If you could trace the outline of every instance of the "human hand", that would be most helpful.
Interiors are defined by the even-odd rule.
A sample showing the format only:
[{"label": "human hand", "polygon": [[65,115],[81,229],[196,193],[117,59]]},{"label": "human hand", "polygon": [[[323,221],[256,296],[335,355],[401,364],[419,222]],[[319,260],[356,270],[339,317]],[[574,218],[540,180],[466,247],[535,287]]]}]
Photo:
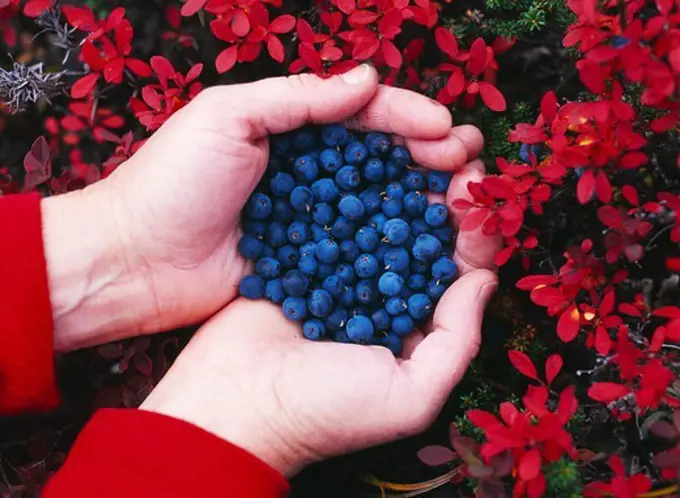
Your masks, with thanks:
[{"label": "human hand", "polygon": [[[500,241],[476,231],[459,233],[454,256],[464,275],[450,287],[442,298],[428,327],[409,336],[402,357],[397,359],[385,347],[316,342],[303,339],[299,325],[286,320],[278,306],[262,301],[236,300],[201,328],[164,378],[141,407],[191,422],[249,451],[289,478],[310,462],[410,435],[425,429],[433,420],[478,350],[483,309],[496,287],[496,275],[490,270]],[[462,167],[454,177],[447,196],[447,206],[454,198],[469,197],[467,183],[483,178],[483,165],[479,160]],[[412,141],[410,147],[414,157],[422,156],[422,147],[456,147],[456,141],[450,137],[428,142]],[[428,164],[439,169],[457,169],[461,167],[443,159]],[[482,140],[468,144],[472,151],[478,151]],[[454,223],[458,223],[464,213],[453,210]]]},{"label": "human hand", "polygon": [[108,178],[78,192],[43,200],[45,247],[55,327],[55,348],[62,351],[187,325],[206,319],[237,296],[237,285],[247,265],[237,252],[239,214],[246,200],[264,172],[268,158],[268,135],[296,129],[307,123],[336,122],[350,119],[350,125],[390,132],[406,137],[416,159],[422,165],[460,167],[481,148],[481,135],[469,125],[452,129],[449,110],[425,97],[403,90],[379,86],[375,70],[364,65],[347,74],[324,80],[308,75],[263,80],[252,84],[208,88],[158,130],[142,148]]}]

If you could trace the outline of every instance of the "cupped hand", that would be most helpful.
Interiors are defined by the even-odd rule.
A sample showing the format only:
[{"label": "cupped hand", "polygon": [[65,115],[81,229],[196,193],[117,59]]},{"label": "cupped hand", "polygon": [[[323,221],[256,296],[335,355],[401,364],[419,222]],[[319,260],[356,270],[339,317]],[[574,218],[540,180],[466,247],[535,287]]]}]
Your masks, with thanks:
[{"label": "cupped hand", "polygon": [[[430,326],[409,336],[401,358],[395,358],[387,348],[311,341],[302,338],[300,326],[286,320],[279,307],[266,302],[237,299],[203,326],[141,408],[189,421],[253,453],[288,477],[310,462],[418,433],[430,424],[478,351],[483,310],[497,284],[492,261],[500,241],[476,231],[459,233],[454,256],[464,275],[447,290],[436,310]],[[432,168],[456,171],[445,202],[468,196],[467,182],[480,180],[484,173],[481,161],[464,162],[481,148],[481,138],[467,127],[440,132],[430,138],[405,139],[415,159]],[[413,107],[405,100],[398,114],[388,114],[390,102],[395,105],[401,98],[419,100],[406,93],[381,88],[367,109],[351,122],[355,125],[405,134],[414,133],[409,115],[419,115],[421,131],[438,125],[438,111]],[[454,223],[458,223],[464,213],[452,209]]]},{"label": "cupped hand", "polygon": [[481,148],[481,136],[476,129],[466,126],[451,129],[451,118],[447,109],[430,99],[408,91],[379,86],[376,71],[364,65],[346,74],[325,80],[309,75],[269,79],[250,84],[215,87],[206,90],[164,124],[130,160],[120,166],[110,177],[79,192],[44,200],[45,245],[55,325],[56,350],[68,350],[146,333],[151,333],[196,323],[208,318],[236,297],[238,282],[247,265],[237,252],[239,217],[242,207],[263,174],[268,160],[268,135],[294,130],[308,123],[346,122],[356,128],[382,130],[406,137],[418,162],[435,167],[460,167]]}]

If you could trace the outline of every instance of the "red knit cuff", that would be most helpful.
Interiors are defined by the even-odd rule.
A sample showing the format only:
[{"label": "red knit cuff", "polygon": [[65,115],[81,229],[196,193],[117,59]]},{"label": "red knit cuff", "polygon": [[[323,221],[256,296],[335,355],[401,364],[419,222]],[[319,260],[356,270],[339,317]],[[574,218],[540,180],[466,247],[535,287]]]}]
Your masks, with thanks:
[{"label": "red knit cuff", "polygon": [[187,422],[148,411],[128,409],[103,409],[96,413],[79,436],[64,465],[47,485],[42,498],[90,498],[94,496],[101,498],[146,498],[150,497],[177,498],[193,497],[210,498],[236,497],[241,498],[281,498],[288,494],[288,482],[277,472],[251,454]]},{"label": "red knit cuff", "polygon": [[41,197],[37,194],[0,196],[0,414],[11,415],[26,411],[40,411],[54,408],[59,402],[54,373],[52,316],[43,243],[40,202]]}]

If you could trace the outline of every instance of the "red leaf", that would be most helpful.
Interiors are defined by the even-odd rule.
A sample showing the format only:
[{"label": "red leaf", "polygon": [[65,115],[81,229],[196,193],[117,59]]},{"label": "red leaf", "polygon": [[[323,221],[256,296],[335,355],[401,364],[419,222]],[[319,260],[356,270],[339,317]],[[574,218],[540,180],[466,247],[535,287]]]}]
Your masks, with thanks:
[{"label": "red leaf", "polygon": [[575,339],[580,329],[580,315],[576,305],[570,305],[560,316],[557,326],[557,333],[561,340],[565,342],[569,342]]},{"label": "red leaf", "polygon": [[234,13],[231,24],[231,27],[234,34],[240,37],[243,37],[247,35],[251,29],[250,22],[247,15],[241,10],[236,10]]},{"label": "red leaf", "polygon": [[621,303],[618,307],[618,311],[623,314],[630,316],[637,317],[641,317],[642,315],[639,309],[633,305],[629,303]]},{"label": "red leaf", "polygon": [[624,185],[621,190],[623,196],[631,205],[636,207],[639,206],[639,198],[636,190],[633,186],[629,185]]},{"label": "red leaf", "polygon": [[446,86],[446,91],[453,97],[457,97],[464,91],[465,87],[465,75],[463,70],[458,67],[454,67],[448,80]]},{"label": "red leaf", "polygon": [[551,275],[529,275],[531,276],[524,277],[517,281],[516,286],[519,289],[527,291],[530,291],[534,289],[539,286],[546,286],[554,284],[558,281],[558,277]]},{"label": "red leaf", "polygon": [[625,385],[611,382],[596,382],[588,389],[588,396],[592,399],[604,403],[608,403],[615,401],[628,394],[629,390]]},{"label": "red leaf", "polygon": [[168,79],[172,77],[176,72],[176,71],[168,59],[162,56],[153,56],[150,60],[150,64],[155,73],[162,78]]},{"label": "red leaf", "polygon": [[208,0],[187,0],[181,8],[181,12],[182,16],[191,16],[200,10],[206,4]]},{"label": "red leaf", "polygon": [[371,58],[376,52],[380,46],[380,40],[376,37],[370,36],[363,39],[357,43],[354,48],[352,54],[352,58],[356,60],[366,60]]},{"label": "red leaf", "polygon": [[604,327],[597,327],[595,333],[595,348],[598,353],[603,356],[608,354],[611,348],[612,344],[611,338],[609,334]]},{"label": "red leaf", "polygon": [[524,375],[530,378],[535,380],[540,381],[537,371],[535,366],[531,360],[525,353],[515,350],[510,350],[508,354],[509,359],[514,368]]},{"label": "red leaf", "polygon": [[592,170],[588,169],[582,176],[579,180],[577,187],[577,197],[580,203],[583,204],[590,202],[595,191],[595,176]]},{"label": "red leaf", "polygon": [[293,15],[288,14],[282,15],[273,20],[269,26],[269,30],[271,33],[282,34],[288,33],[294,29],[296,24],[296,19]]},{"label": "red leaf", "polygon": [[541,469],[541,456],[538,448],[534,448],[524,454],[519,463],[518,470],[521,479],[525,481],[530,481],[538,477]]},{"label": "red leaf", "polygon": [[395,69],[399,69],[402,64],[402,56],[400,52],[392,42],[383,38],[381,45],[383,57],[387,65]]},{"label": "red leaf", "polygon": [[606,205],[599,208],[597,214],[600,221],[608,228],[617,229],[621,228],[623,221],[621,214],[616,208],[610,205]]},{"label": "red leaf", "polygon": [[665,306],[656,309],[652,311],[652,315],[672,319],[680,319],[680,308],[676,306]]},{"label": "red leaf", "polygon": [[461,222],[459,227],[461,231],[471,231],[477,229],[485,220],[489,214],[489,208],[484,208],[476,211],[472,211],[467,214],[466,215]]},{"label": "red leaf", "polygon": [[267,38],[267,49],[271,57],[279,63],[283,62],[285,57],[283,44],[281,42],[277,37],[273,35],[269,35]]},{"label": "red leaf", "polygon": [[418,458],[425,464],[429,466],[439,466],[450,462],[456,458],[456,454],[449,449],[443,446],[434,445],[432,446],[428,446],[418,451],[417,454]]},{"label": "red leaf", "polygon": [[150,377],[152,373],[153,367],[152,362],[148,355],[144,353],[136,353],[133,358],[132,362],[134,366],[139,372],[148,377]]},{"label": "red leaf", "polygon": [[551,123],[556,115],[559,106],[557,101],[556,94],[552,91],[548,91],[543,97],[541,104],[541,114],[545,123]]},{"label": "red leaf", "polygon": [[30,150],[24,157],[24,166],[26,173],[24,183],[24,191],[31,191],[37,186],[45,182],[50,179],[52,172],[51,158],[49,145],[46,139],[41,135],[33,144]]},{"label": "red leaf", "polygon": [[532,290],[530,294],[531,301],[540,306],[549,307],[557,305],[561,303],[565,300],[565,295],[561,290],[550,287],[537,287]]},{"label": "red leaf", "polygon": [[51,7],[52,0],[28,0],[24,8],[24,14],[28,17],[36,17],[43,13],[46,10]]},{"label": "red leaf", "polygon": [[470,209],[474,207],[476,205],[470,201],[466,199],[460,198],[453,200],[452,205],[455,209],[464,210]]},{"label": "red leaf", "polygon": [[97,27],[97,22],[93,12],[87,7],[82,7],[82,8],[71,5],[63,5],[61,9],[68,23],[77,28],[83,31],[94,31]]},{"label": "red leaf", "polygon": [[140,77],[150,77],[152,74],[151,67],[145,62],[141,60],[133,58],[125,58],[125,65],[131,72]]},{"label": "red leaf", "polygon": [[237,58],[238,50],[236,45],[232,45],[220,53],[215,60],[216,68],[219,73],[223,73],[227,72],[235,65]]},{"label": "red leaf", "polygon": [[449,29],[442,27],[435,28],[435,40],[438,47],[452,59],[457,59],[459,54],[459,45],[457,39]]},{"label": "red leaf", "polygon": [[484,70],[487,64],[487,47],[485,41],[480,37],[474,41],[470,49],[469,56],[467,64],[467,68],[470,73],[475,76],[479,76]]},{"label": "red leaf", "polygon": [[377,13],[365,10],[356,10],[347,18],[350,24],[366,25],[374,22],[379,18]]},{"label": "red leaf", "polygon": [[93,90],[96,85],[99,78],[99,73],[91,73],[87,75],[74,82],[71,88],[71,97],[75,99],[79,99],[84,98]]},{"label": "red leaf", "polygon": [[355,0],[337,0],[337,6],[339,10],[345,14],[350,14],[355,10],[356,6]]},{"label": "red leaf", "polygon": [[558,354],[552,354],[546,359],[545,366],[545,371],[547,383],[550,385],[559,373],[563,365],[563,361],[562,357]]},{"label": "red leaf", "polygon": [[488,82],[480,81],[479,86],[480,95],[485,104],[492,110],[498,112],[502,112],[506,110],[507,104],[503,95],[495,86]]}]

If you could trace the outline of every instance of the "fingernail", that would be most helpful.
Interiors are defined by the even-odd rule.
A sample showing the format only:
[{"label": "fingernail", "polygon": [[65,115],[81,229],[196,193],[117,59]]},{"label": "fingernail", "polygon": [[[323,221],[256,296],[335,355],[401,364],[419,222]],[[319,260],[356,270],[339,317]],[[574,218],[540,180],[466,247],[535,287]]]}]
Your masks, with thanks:
[{"label": "fingernail", "polygon": [[491,298],[498,288],[498,284],[495,282],[491,283],[488,283],[482,287],[479,294],[480,298],[484,301],[485,305],[488,303]]},{"label": "fingernail", "polygon": [[361,83],[365,81],[368,77],[371,68],[367,64],[363,64],[341,75],[341,77],[347,84],[352,85],[356,85]]}]

